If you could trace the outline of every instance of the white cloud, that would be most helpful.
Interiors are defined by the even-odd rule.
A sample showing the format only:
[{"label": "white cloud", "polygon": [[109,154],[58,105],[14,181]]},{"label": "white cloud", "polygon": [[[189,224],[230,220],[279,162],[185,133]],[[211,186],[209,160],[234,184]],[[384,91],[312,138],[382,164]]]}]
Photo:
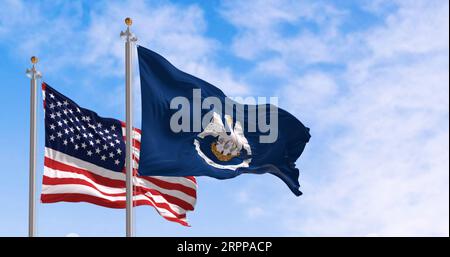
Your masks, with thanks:
[{"label": "white cloud", "polygon": [[311,72],[293,79],[290,85],[283,87],[279,94],[281,99],[288,100],[282,104],[288,106],[295,106],[304,113],[315,112],[318,107],[329,106],[329,105],[337,95],[338,89],[333,77],[324,73],[318,72]]},{"label": "white cloud", "polygon": [[[234,40],[236,55],[243,57],[263,61],[253,72],[255,77],[269,71],[275,72],[287,82],[287,86],[279,90],[280,103],[289,110],[295,112],[306,125],[311,127],[312,139],[300,160],[300,168],[307,166],[301,177],[304,194],[295,205],[291,199],[278,200],[285,191],[273,195],[263,202],[281,202],[273,207],[273,213],[284,213],[283,225],[291,234],[314,235],[449,235],[449,129],[448,125],[449,109],[449,78],[448,3],[441,1],[421,1],[409,2],[401,1],[388,11],[381,7],[387,3],[380,2],[372,7],[380,17],[385,17],[382,23],[357,32],[342,32],[339,25],[347,11],[338,11],[330,6],[327,20],[334,24],[330,30],[312,32],[305,29],[291,35],[282,35],[281,23],[302,26],[301,15],[296,18],[282,14],[287,10],[270,2],[228,5],[225,17],[233,24],[245,29]],[[280,15],[260,15],[262,21],[249,19],[248,23],[257,22],[262,26],[245,25],[246,20],[235,18],[240,13],[266,12]],[[341,65],[343,71],[329,70],[312,66],[318,62]],[[247,53],[246,48],[251,48],[253,41],[264,42]],[[276,51],[276,57],[262,58],[262,54]],[[241,194],[255,195],[251,188]]]},{"label": "white cloud", "polygon": [[[195,6],[184,7],[169,4],[152,6],[142,1],[130,1],[124,3],[108,5],[97,12],[91,14],[92,21],[90,26],[87,30],[87,51],[85,55],[87,63],[98,64],[100,60],[106,60],[111,59],[117,61],[117,63],[111,63],[110,69],[114,71],[122,71],[123,47],[123,41],[119,39],[118,34],[125,27],[123,23],[124,15],[132,17],[134,21],[131,28],[138,38],[138,44],[149,47],[153,49],[157,49],[174,62],[180,65],[186,65],[186,63],[199,61],[203,58],[207,58],[212,55],[216,47],[216,41],[206,38],[203,34],[205,30],[205,23],[202,10]],[[183,27],[178,25],[183,23]]]},{"label": "white cloud", "polygon": [[131,1],[121,4],[109,5],[97,13],[92,14],[92,21],[87,33],[87,47],[88,51],[84,54],[86,63],[96,65],[101,64],[100,68],[119,74],[123,73],[123,42],[118,39],[118,32],[124,29],[123,22],[123,14],[134,18],[132,29],[138,38],[138,44],[148,47],[160,53],[175,65],[186,72],[191,73],[216,85],[222,85],[230,92],[245,93],[248,87],[234,77],[230,70],[226,67],[220,67],[213,61],[220,46],[218,42],[205,36],[206,23],[203,11],[195,5],[185,7],[170,4],[160,5],[150,5],[142,1]]},{"label": "white cloud", "polygon": [[127,15],[133,18],[132,30],[138,38],[138,44],[145,46],[162,54],[176,66],[186,71],[238,94],[247,92],[247,86],[226,67],[219,66],[215,61],[215,56],[221,46],[217,41],[206,36],[206,23],[203,11],[196,5],[180,5],[155,1],[97,2],[91,5],[91,9],[84,9],[81,3],[47,1],[26,3],[19,0],[9,0],[3,6],[0,12],[0,37],[5,45],[10,47],[12,52],[19,57],[28,59],[32,55],[37,55],[41,57],[40,67],[45,77],[50,77],[58,72],[71,69],[83,69],[86,79],[91,82],[99,78],[110,77],[124,77],[124,50],[123,41],[119,36],[120,31],[125,29],[124,19]]},{"label": "white cloud", "polygon": [[[47,72],[54,72],[58,71],[60,67],[79,62],[79,55],[77,55],[84,45],[75,43],[83,41],[83,33],[79,29],[81,25],[82,9],[82,4],[74,2],[56,3],[52,1],[33,2],[17,0],[9,0],[1,4],[3,5],[0,11],[0,37],[2,44],[6,47],[10,48],[12,53],[19,58],[28,59],[31,55],[36,55],[40,57],[40,63],[45,76]],[[58,11],[56,14],[52,9],[54,6]]]},{"label": "white cloud", "polygon": [[[336,45],[335,37],[336,29],[345,13],[339,11],[330,5],[315,1],[294,1],[290,0],[276,1],[269,0],[267,1],[228,1],[223,4],[224,6],[222,13],[225,18],[238,29],[238,34],[233,41],[233,49],[236,55],[243,58],[253,60],[262,58],[266,55],[275,53],[292,62],[301,65],[334,60],[335,54],[333,44],[326,44],[332,41]],[[294,35],[285,36],[283,33],[284,26],[296,27],[301,33]],[[299,25],[305,22],[310,22],[318,25],[321,29],[317,32],[309,31],[307,27]]]},{"label": "white cloud", "polygon": [[248,217],[253,219],[256,218],[263,216],[265,213],[265,211],[260,207],[255,206],[247,208],[246,212],[247,216]]},{"label": "white cloud", "polygon": [[[380,78],[363,84],[337,107],[342,109],[332,114],[340,114],[333,118],[346,128],[345,134],[329,141],[331,159],[334,163],[329,171],[330,181],[319,185],[310,192],[306,192],[307,207],[313,213],[330,213],[325,216],[308,216],[306,222],[298,222],[296,226],[289,225],[292,231],[310,234],[355,235],[363,235],[367,233],[376,233],[382,235],[448,235],[448,139],[448,108],[448,100],[440,101],[441,109],[436,109],[435,101],[439,102],[441,92],[448,96],[448,75],[441,77],[437,84],[432,84],[427,88],[429,82],[433,83],[433,76],[445,74],[449,65],[437,69],[428,63],[418,64],[371,74]],[[427,77],[412,84],[410,82],[418,79],[413,73]],[[422,95],[428,97],[427,102],[422,102]],[[323,115],[323,119],[332,118]]]}]

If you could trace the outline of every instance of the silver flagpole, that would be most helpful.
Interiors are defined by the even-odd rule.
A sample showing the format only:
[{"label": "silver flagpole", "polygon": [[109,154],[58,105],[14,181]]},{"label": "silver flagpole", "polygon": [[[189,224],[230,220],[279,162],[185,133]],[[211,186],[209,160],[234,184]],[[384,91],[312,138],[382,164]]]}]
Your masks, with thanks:
[{"label": "silver flagpole", "polygon": [[36,227],[35,220],[36,222],[35,201],[35,183],[36,161],[36,127],[37,105],[36,96],[37,98],[37,81],[41,76],[40,72],[36,70],[35,64],[39,61],[37,57],[31,57],[32,67],[31,69],[27,69],[26,72],[27,76],[31,79],[30,88],[30,140],[29,163],[29,223],[28,234],[30,238],[36,236]]},{"label": "silver flagpole", "polygon": [[133,106],[132,83],[132,63],[133,43],[137,41],[137,38],[131,33],[130,28],[132,24],[132,18],[126,18],[125,23],[127,26],[127,30],[120,33],[121,37],[125,39],[125,60],[126,82],[126,163],[125,161],[126,169],[126,236],[131,237],[134,235],[133,230],[133,182],[132,159],[132,137],[133,133],[132,129],[133,125],[132,106]]}]

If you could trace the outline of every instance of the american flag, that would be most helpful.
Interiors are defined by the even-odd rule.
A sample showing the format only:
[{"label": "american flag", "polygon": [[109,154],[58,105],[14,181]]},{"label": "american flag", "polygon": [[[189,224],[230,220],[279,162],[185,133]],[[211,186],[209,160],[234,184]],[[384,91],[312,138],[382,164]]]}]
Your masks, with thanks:
[{"label": "american flag", "polygon": [[[44,171],[41,198],[41,203],[68,202],[87,202],[106,207],[115,208],[125,208],[126,199],[125,176],[125,124],[118,120],[110,118],[102,118],[93,111],[83,108],[45,83],[42,83],[45,115],[45,150]],[[181,177],[143,176],[137,175],[137,167],[139,158],[141,130],[134,128],[133,143],[133,157],[134,183],[133,206],[152,205],[160,215],[166,219],[187,226],[186,213],[195,209],[197,183],[194,177]]]}]

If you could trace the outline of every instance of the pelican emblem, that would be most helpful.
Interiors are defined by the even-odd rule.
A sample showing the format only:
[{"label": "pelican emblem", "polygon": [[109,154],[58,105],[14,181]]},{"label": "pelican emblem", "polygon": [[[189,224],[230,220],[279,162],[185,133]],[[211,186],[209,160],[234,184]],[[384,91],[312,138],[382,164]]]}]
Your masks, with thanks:
[{"label": "pelican emblem", "polygon": [[[211,120],[204,130],[204,131],[197,135],[200,140],[210,136],[216,138],[210,145],[209,148],[214,156],[221,162],[228,162],[236,158],[239,162],[238,157],[243,153],[247,156],[251,156],[251,149],[249,144],[243,133],[243,129],[239,121],[237,121],[233,128],[233,120],[229,115],[225,115],[226,126],[228,127],[230,133],[228,133],[219,115],[214,112]],[[240,167],[247,167],[251,161],[250,157],[237,164],[235,162],[229,165],[219,164],[210,159],[200,148],[200,141],[195,138],[194,144],[199,155],[209,164],[217,168],[234,170]]]}]

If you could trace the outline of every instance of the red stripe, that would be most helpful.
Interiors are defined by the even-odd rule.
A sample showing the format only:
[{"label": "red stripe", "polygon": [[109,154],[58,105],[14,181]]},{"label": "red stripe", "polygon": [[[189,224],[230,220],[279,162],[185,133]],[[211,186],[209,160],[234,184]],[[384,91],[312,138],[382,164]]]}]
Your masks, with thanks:
[{"label": "red stripe", "polygon": [[[144,194],[134,194],[135,196],[138,195],[144,195],[148,200],[152,202],[153,206],[155,206],[159,208],[165,209],[171,213],[175,216],[179,218],[183,218],[187,215],[184,213],[180,214],[175,211],[171,208],[169,204],[165,203],[159,203],[155,202],[148,196]],[[79,183],[90,187],[91,187],[95,189],[102,194],[104,194],[105,193],[97,189],[90,183],[86,181],[79,181],[82,183]],[[113,195],[109,194],[107,195],[114,196],[125,196],[125,193],[121,195]],[[106,201],[113,202],[119,202],[117,201],[112,201],[105,199]],[[74,185],[78,184],[74,181],[76,183],[69,183],[73,185]],[[142,190],[140,191],[144,191],[146,190]],[[138,201],[140,200],[135,200]]]},{"label": "red stripe", "polygon": [[171,217],[163,216],[166,220],[179,223],[184,226],[191,227],[188,223],[183,220]]},{"label": "red stripe", "polygon": [[[140,130],[142,129],[137,128],[133,128],[133,130],[139,133],[140,135],[142,131]],[[126,128],[126,123],[122,121],[121,122],[121,126],[124,128]]]},{"label": "red stripe", "polygon": [[[67,202],[86,202],[110,208],[118,208],[122,209],[125,208],[125,201],[117,201],[113,202],[99,197],[81,194],[72,194],[67,193],[63,194],[41,194],[41,202],[44,203]],[[185,226],[189,226],[187,222],[181,220],[182,217],[178,218],[168,217],[161,215],[161,216],[170,221],[177,222]],[[152,205],[150,198],[149,201],[145,200],[137,200],[133,201],[133,206]]]},{"label": "red stripe", "polygon": [[[45,94],[46,87],[46,83],[44,82],[42,82],[41,87],[42,85],[42,90],[44,93]],[[43,100],[43,107],[44,111],[46,107],[46,102],[47,101]]]},{"label": "red stripe", "polygon": [[[126,187],[124,180],[116,180],[97,175],[85,170],[70,166],[51,159],[45,156],[45,166],[54,169],[65,172],[70,172],[84,175],[98,184],[110,187],[122,189]],[[112,194],[104,192],[91,183],[85,180],[76,178],[52,178],[44,176],[43,184],[55,185],[60,184],[81,184],[89,186],[95,189],[104,195],[115,196],[124,196],[126,193],[118,194]],[[168,194],[162,193],[157,190],[135,185],[136,190],[148,192],[160,195],[165,198],[170,202],[172,202],[177,205],[186,210],[193,210],[194,206],[180,198]],[[157,185],[157,183],[163,181],[153,178],[152,183],[162,188],[170,190],[177,190],[186,193],[196,199],[196,191],[190,188],[185,187],[179,184],[171,183]],[[175,185],[171,188],[169,184]],[[184,191],[194,191],[189,193]],[[144,176],[139,178],[145,178]],[[59,179],[59,182],[55,181]]]},{"label": "red stripe", "polygon": [[107,193],[101,190],[94,184],[90,182],[80,178],[54,178],[44,175],[42,181],[43,185],[50,185],[48,186],[57,185],[76,184],[88,186],[93,188],[99,192],[100,193],[106,196],[124,196],[126,195],[125,191],[124,193]]},{"label": "red stripe", "polygon": [[137,148],[139,151],[141,148],[141,142],[135,139],[133,141],[133,147]]},{"label": "red stripe", "polygon": [[[139,140],[135,139],[133,139],[132,145],[138,150],[140,150],[141,146],[141,142]],[[126,136],[123,136],[122,138],[125,142],[126,140]]]},{"label": "red stripe", "polygon": [[[65,164],[49,158],[45,157],[44,161],[44,165],[50,168],[55,169],[61,171],[71,172],[84,175],[99,184],[106,185],[110,187],[121,188],[125,188],[126,186],[124,180],[111,179],[92,173],[88,170],[75,167]],[[168,182],[154,178],[145,176],[138,176],[139,178],[144,179],[162,188],[170,190],[177,190],[182,192],[196,199],[196,190],[181,184]]]},{"label": "red stripe", "polygon": [[[103,191],[97,187],[97,185],[83,179],[77,178],[55,178],[49,177],[44,175],[42,184],[52,186],[50,185],[77,184],[88,186],[96,190],[100,193],[106,196],[126,196],[126,192],[120,193],[108,193]],[[160,196],[167,200],[170,203],[177,205],[185,210],[194,210],[194,206],[180,198],[167,194],[161,192],[155,189],[148,188],[140,186],[134,186],[134,195],[144,194],[148,192],[156,196]],[[168,204],[169,211],[173,211]],[[103,186],[108,186],[107,184]]]},{"label": "red stripe", "polygon": [[[125,181],[123,180],[112,179],[95,174],[87,170],[71,166],[46,157],[45,156],[44,166],[61,171],[70,172],[83,175],[89,178],[99,184],[104,185],[109,187],[120,188],[126,188]],[[148,181],[156,185],[161,188],[169,190],[175,190],[180,191],[196,199],[196,190],[178,183],[173,183],[165,181],[155,178],[144,176],[137,176],[137,177]]]},{"label": "red stripe", "polygon": [[135,186],[135,192],[138,194],[144,194],[148,192],[156,196],[160,196],[167,200],[169,203],[177,205],[183,209],[187,211],[192,211],[194,210],[194,206],[187,202],[175,196],[163,193],[155,189],[148,188],[140,186]]},{"label": "red stripe", "polygon": [[109,187],[122,188],[126,187],[125,182],[124,180],[119,180],[107,178],[90,172],[88,170],[82,169],[65,164],[54,160],[47,157],[45,157],[44,162],[44,166],[61,171],[63,171],[75,173],[84,175],[94,181],[98,182],[98,184],[108,185]]},{"label": "red stripe", "polygon": [[[137,128],[134,128],[132,129],[140,134],[142,133],[141,129]],[[126,128],[126,123],[122,121],[121,120],[121,124],[122,128]]]},{"label": "red stripe", "polygon": [[161,180],[152,177],[142,176],[137,176],[140,178],[148,181],[158,186],[159,187],[172,190],[176,190],[181,191],[188,195],[189,195],[194,198],[196,198],[196,190],[192,188],[188,187],[178,183],[174,183]]},{"label": "red stripe", "polygon": [[[90,182],[83,179],[77,178],[53,178],[43,175],[43,184],[48,185],[74,184],[79,184],[92,187],[102,194],[106,196],[126,196],[126,192],[122,193],[113,194],[105,192],[101,190],[94,184]],[[184,200],[174,196],[158,191],[158,190],[140,186],[134,186],[136,192],[144,193],[148,192],[154,195],[158,195],[164,198],[169,202],[177,205],[182,208],[186,210],[194,210],[194,206],[188,202]],[[94,180],[95,183],[109,187],[119,188],[121,189],[125,188],[125,183],[122,182],[123,186],[115,187],[109,184]],[[81,174],[85,175],[85,173],[76,173]]]},{"label": "red stripe", "polygon": [[183,177],[190,180],[196,184],[197,184],[196,179],[194,176],[185,176],[187,177]]}]

